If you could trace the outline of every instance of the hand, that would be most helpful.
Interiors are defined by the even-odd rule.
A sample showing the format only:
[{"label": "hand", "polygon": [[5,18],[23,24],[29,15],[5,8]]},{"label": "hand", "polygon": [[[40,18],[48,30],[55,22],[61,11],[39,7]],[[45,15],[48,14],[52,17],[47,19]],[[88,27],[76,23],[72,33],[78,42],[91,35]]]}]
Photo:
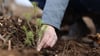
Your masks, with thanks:
[{"label": "hand", "polygon": [[52,47],[54,46],[57,40],[57,36],[55,30],[52,26],[47,25],[46,31],[45,29],[41,42],[40,42],[37,47],[37,51],[39,51],[43,48]]}]

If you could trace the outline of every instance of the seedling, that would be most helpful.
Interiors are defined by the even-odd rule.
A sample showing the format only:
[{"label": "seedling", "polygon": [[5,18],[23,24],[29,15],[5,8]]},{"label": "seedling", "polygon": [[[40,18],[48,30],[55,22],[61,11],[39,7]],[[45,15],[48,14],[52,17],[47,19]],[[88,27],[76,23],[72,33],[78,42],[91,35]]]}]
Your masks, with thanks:
[{"label": "seedling", "polygon": [[37,7],[37,2],[33,2],[32,5],[34,6],[34,10],[33,11],[35,16],[35,20],[36,19]]},{"label": "seedling", "polygon": [[[23,25],[22,28],[25,32],[26,37],[24,43],[26,44],[24,45],[32,46],[32,44],[35,44],[34,39],[34,35],[35,35],[30,24],[31,17],[30,14],[26,13],[25,15],[25,19],[27,23],[28,26]],[[26,29],[29,27],[30,30]]]},{"label": "seedling", "polygon": [[36,22],[36,26],[35,24],[36,30],[36,34],[37,40],[37,44],[40,43],[40,42],[42,38],[42,36],[47,27],[48,26],[44,25],[46,26],[42,25],[42,20],[41,19],[37,19]]},{"label": "seedling", "polygon": [[23,26],[22,28],[25,32],[26,35],[25,42],[24,41],[25,45],[31,46],[33,43],[31,42],[34,42],[34,35],[32,31],[28,31],[26,26]]},{"label": "seedling", "polygon": [[[40,18],[38,18],[36,16],[34,18],[35,21],[36,21],[36,24],[34,25],[36,30],[35,32],[32,29],[30,22],[31,19],[33,19],[33,18],[31,18],[30,14],[27,13],[25,14],[26,21],[28,26],[26,26],[25,25],[22,28],[25,31],[26,37],[24,42],[27,45],[31,46],[34,43],[35,46],[35,43],[37,43],[37,44],[40,43],[41,40],[42,38],[41,37],[42,37],[43,33],[45,30],[46,29],[46,26],[42,26],[42,20]],[[34,15],[36,15],[37,12],[37,3],[35,2],[32,3],[34,7],[34,10],[33,11],[34,11]],[[36,39],[36,42],[35,42]],[[30,28],[28,29],[28,28]],[[29,29],[30,29],[30,30]]]}]

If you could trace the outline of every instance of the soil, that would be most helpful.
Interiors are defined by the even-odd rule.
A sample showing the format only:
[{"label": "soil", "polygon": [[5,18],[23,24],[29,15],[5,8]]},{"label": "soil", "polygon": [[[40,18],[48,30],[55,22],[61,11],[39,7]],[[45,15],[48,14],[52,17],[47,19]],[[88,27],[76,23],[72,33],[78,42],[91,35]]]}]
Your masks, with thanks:
[{"label": "soil", "polygon": [[[92,46],[93,44],[92,45],[89,43],[85,43],[80,41],[74,40],[65,40],[59,39],[56,44],[53,48],[50,48],[42,49],[40,52],[36,51],[36,46],[34,45],[30,46],[26,46],[24,43],[24,38],[26,37],[25,34],[24,30],[22,28],[23,25],[27,25],[25,20],[15,16],[8,16],[4,15],[6,16],[0,16],[0,56],[23,56],[21,55],[26,56],[100,56],[100,47],[98,46],[99,47]],[[34,32],[35,30],[34,26],[31,26],[33,30]],[[60,34],[62,34],[61,32]]]}]

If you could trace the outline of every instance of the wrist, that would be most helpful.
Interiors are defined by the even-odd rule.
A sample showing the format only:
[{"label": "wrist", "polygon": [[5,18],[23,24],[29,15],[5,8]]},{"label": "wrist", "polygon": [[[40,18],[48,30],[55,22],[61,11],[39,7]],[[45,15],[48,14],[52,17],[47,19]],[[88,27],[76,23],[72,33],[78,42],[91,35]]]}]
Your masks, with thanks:
[{"label": "wrist", "polygon": [[47,28],[55,30],[56,29],[52,26],[47,24],[44,24],[43,27],[47,27]]},{"label": "wrist", "polygon": [[58,29],[51,25],[45,24],[42,25],[45,26],[49,29],[48,30],[52,29],[51,30],[55,31],[55,32],[59,38],[60,34],[60,31]]}]

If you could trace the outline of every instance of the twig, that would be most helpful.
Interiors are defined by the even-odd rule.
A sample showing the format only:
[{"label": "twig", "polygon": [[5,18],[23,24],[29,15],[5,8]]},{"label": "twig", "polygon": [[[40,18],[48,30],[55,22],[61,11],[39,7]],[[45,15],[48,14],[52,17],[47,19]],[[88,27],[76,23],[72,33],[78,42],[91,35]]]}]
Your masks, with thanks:
[{"label": "twig", "polygon": [[6,40],[4,37],[6,36],[6,34],[2,35],[0,33],[0,39],[4,41],[5,44]]},{"label": "twig", "polygon": [[8,49],[10,52],[11,48],[11,40],[8,40]]},{"label": "twig", "polygon": [[28,20],[27,22],[28,26],[33,33],[34,33],[32,28]]}]

